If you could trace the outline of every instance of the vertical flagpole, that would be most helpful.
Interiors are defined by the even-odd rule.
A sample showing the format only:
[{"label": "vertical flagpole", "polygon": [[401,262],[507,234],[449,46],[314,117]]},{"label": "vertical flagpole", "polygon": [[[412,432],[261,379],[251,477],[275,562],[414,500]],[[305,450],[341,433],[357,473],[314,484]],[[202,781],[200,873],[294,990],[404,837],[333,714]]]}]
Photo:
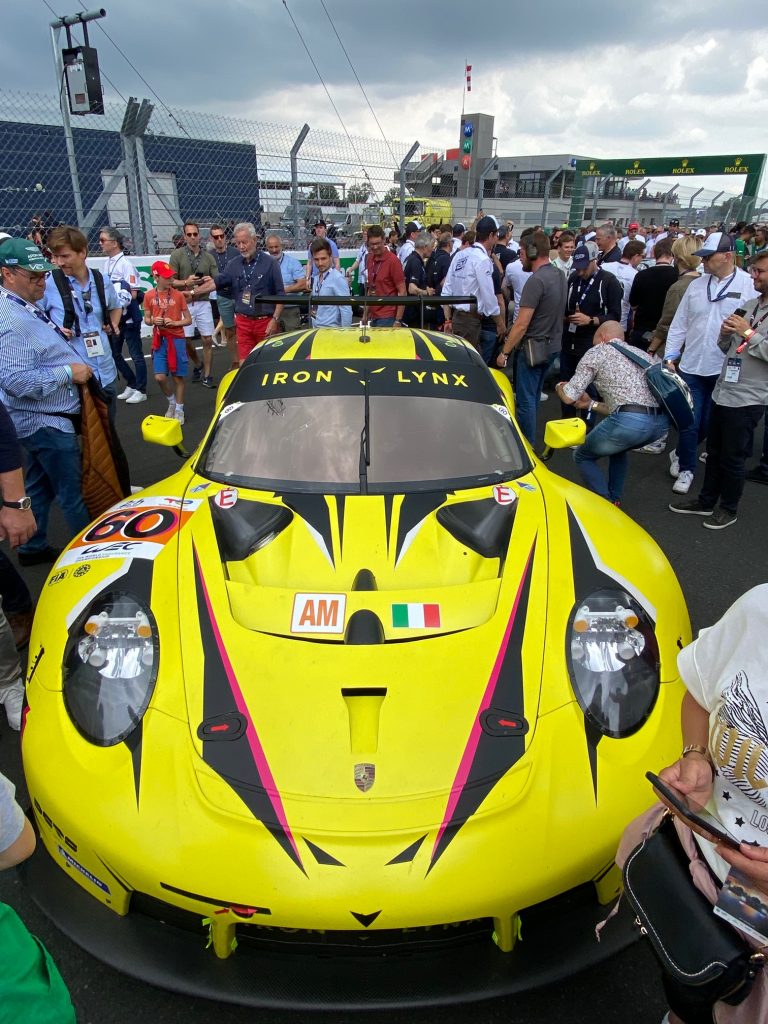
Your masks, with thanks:
[{"label": "vertical flagpole", "polygon": [[461,115],[463,118],[465,111],[466,84],[466,75],[467,59],[465,56],[465,62],[463,70],[463,85],[462,104]]}]

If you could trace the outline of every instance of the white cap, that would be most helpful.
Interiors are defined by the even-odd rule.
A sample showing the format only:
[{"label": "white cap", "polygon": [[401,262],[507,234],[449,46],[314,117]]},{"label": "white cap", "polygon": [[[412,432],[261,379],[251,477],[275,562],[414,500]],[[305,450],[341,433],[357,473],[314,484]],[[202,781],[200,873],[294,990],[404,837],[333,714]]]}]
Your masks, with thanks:
[{"label": "white cap", "polygon": [[706,229],[700,228],[695,231],[695,237],[700,238],[706,238],[707,234]]},{"label": "white cap", "polygon": [[0,232],[0,241],[13,237],[11,235],[5,232]]}]

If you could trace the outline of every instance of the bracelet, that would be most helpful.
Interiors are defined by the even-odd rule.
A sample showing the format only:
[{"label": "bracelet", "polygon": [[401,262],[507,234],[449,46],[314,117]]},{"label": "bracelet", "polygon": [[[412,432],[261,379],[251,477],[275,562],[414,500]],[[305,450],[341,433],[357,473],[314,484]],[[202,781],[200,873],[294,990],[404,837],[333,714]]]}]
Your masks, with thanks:
[{"label": "bracelet", "polygon": [[279,323],[280,321],[279,317],[273,316],[271,318],[274,322]]},{"label": "bracelet", "polygon": [[714,776],[715,770],[715,766],[713,761],[707,748],[700,744],[692,743],[684,746],[681,756],[682,759],[693,753],[698,753],[706,759],[710,766]]},{"label": "bracelet", "polygon": [[588,412],[592,412],[596,408],[598,404],[596,400],[592,400],[590,404]]}]

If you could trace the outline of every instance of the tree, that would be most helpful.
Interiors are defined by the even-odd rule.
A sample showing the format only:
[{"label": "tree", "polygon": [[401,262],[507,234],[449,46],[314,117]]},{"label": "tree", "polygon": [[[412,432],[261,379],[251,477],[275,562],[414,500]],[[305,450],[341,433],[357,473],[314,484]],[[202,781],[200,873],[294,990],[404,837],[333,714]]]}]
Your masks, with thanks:
[{"label": "tree", "polygon": [[334,185],[328,184],[319,184],[310,191],[309,200],[311,201],[329,205],[341,203],[338,191]]},{"label": "tree", "polygon": [[400,198],[400,190],[398,186],[392,188],[386,193],[381,201],[384,206],[394,206],[399,204]]},{"label": "tree", "polygon": [[350,186],[347,191],[347,198],[350,203],[363,204],[367,202],[371,193],[371,188],[369,184],[362,183]]}]

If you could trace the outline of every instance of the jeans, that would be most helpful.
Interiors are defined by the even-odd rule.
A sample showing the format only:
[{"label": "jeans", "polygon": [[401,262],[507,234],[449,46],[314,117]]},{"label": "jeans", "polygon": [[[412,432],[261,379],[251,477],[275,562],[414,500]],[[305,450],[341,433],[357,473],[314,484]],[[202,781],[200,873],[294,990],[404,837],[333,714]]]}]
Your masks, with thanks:
[{"label": "jeans", "polygon": [[487,365],[495,365],[493,359],[497,344],[497,333],[494,325],[493,329],[483,328],[481,329],[478,343],[479,351]]},{"label": "jeans", "polygon": [[765,417],[762,452],[759,463],[759,468],[764,475],[768,476],[768,406],[765,411]]},{"label": "jeans", "polygon": [[751,454],[755,429],[763,414],[764,407],[760,405],[731,408],[712,403],[707,440],[707,457],[704,481],[699,497],[702,507],[714,509],[719,497],[721,507],[730,512],[735,513],[743,491],[746,468],[746,460]]},{"label": "jeans", "polygon": [[[628,451],[657,440],[669,430],[670,422],[666,414],[654,414],[631,412],[614,412],[595,427],[588,435],[585,443],[574,451],[574,460],[578,467],[585,485],[592,491],[613,502],[620,501],[628,469]],[[608,480],[597,466],[597,460],[607,455],[609,459]]]},{"label": "jeans", "polygon": [[680,431],[677,447],[680,471],[695,471],[697,446],[707,437],[709,420],[712,403],[711,398],[718,376],[700,376],[687,373],[680,370],[680,375],[689,386],[694,404],[694,420],[690,427]]},{"label": "jeans", "polygon": [[392,327],[395,323],[395,317],[382,317],[380,318],[371,318],[369,322],[369,327]]},{"label": "jeans", "polygon": [[551,354],[546,362],[532,368],[528,366],[524,354],[518,356],[515,381],[516,418],[522,432],[531,445],[535,445],[536,435],[537,411],[544,382],[550,368],[557,357],[557,353]]},{"label": "jeans", "polygon": [[[118,372],[124,379],[127,387],[146,393],[147,381],[147,371],[141,339],[141,331],[140,324],[122,324],[120,336],[111,336],[110,341],[113,356]],[[127,344],[129,353],[133,362],[133,368],[127,363],[122,354],[124,343]]]},{"label": "jeans", "polygon": [[19,552],[28,553],[44,550],[48,544],[47,533],[50,508],[54,499],[58,501],[72,536],[84,529],[91,520],[83,499],[81,485],[81,454],[77,435],[46,427],[20,440],[26,455],[26,491],[32,502],[32,509],[37,525],[37,531],[28,542],[18,548]]}]

